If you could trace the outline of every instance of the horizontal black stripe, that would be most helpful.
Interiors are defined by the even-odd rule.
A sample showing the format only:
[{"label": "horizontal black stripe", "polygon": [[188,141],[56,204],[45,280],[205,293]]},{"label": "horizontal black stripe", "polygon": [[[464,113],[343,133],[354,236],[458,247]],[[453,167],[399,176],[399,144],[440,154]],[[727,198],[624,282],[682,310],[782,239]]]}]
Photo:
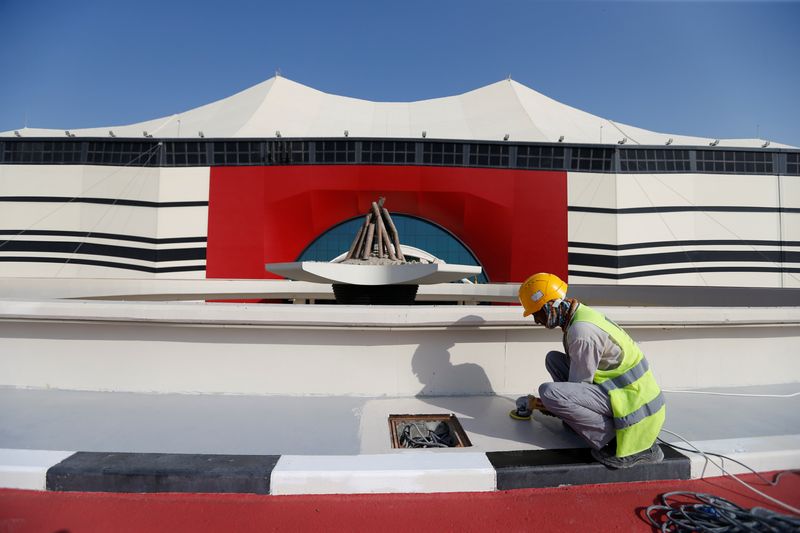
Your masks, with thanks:
[{"label": "horizontal black stripe", "polygon": [[12,256],[0,256],[0,262],[42,263],[66,263],[132,270],[150,273],[167,273],[178,272],[203,271],[207,268],[203,265],[191,266],[159,267],[152,267],[130,264],[75,258],[32,257],[20,256],[16,257]]},{"label": "horizontal black stripe", "polygon": [[58,236],[69,237],[92,238],[129,241],[153,244],[202,243],[207,241],[206,237],[155,238],[131,235],[96,232],[64,231],[51,230],[0,230],[0,248],[5,239],[1,236]]},{"label": "horizontal black stripe", "polygon": [[691,246],[714,245],[737,246],[800,246],[800,241],[781,241],[759,240],[730,239],[728,240],[687,240],[665,241],[633,243],[619,245],[571,241],[567,245],[571,247],[617,251],[646,248],[685,246]]},{"label": "horizontal black stripe", "polygon": [[629,214],[664,213],[671,212],[743,212],[766,213],[800,213],[800,208],[774,207],[736,206],[666,206],[644,207],[622,208],[611,208],[580,206],[568,206],[568,211],[573,212],[580,212],[610,214],[616,214],[618,215]]},{"label": "horizontal black stripe", "polygon": [[575,270],[568,270],[569,276],[579,276],[604,279],[611,279],[616,280],[656,276],[676,274],[727,272],[772,273],[800,273],[800,268],[760,267],[701,267],[693,268],[681,268],[665,269],[627,273],[615,273],[595,272]]},{"label": "horizontal black stripe", "polygon": [[208,201],[162,202],[155,202],[125,199],[82,197],[61,197],[39,196],[0,196],[0,202],[18,202],[41,203],[80,203],[127,206],[154,208],[187,207],[204,207],[208,206]]},{"label": "horizontal black stripe", "polygon": [[94,255],[154,262],[201,260],[206,259],[206,248],[181,248],[160,250],[146,249],[141,248],[69,241],[25,241],[16,239],[0,242],[0,252],[33,252]]},{"label": "horizontal black stripe", "polygon": [[789,252],[777,250],[759,251],[694,251],[690,250],[680,252],[645,254],[623,256],[576,253],[572,252],[568,254],[570,265],[574,265],[613,268],[623,268],[675,263],[728,262],[769,262],[773,263],[800,262],[800,252]]}]

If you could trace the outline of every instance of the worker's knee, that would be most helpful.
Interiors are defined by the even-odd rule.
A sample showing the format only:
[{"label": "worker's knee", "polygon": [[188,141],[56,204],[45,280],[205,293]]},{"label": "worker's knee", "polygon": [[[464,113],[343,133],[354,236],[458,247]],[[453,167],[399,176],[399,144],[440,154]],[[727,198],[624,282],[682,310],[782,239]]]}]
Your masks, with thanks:
[{"label": "worker's knee", "polygon": [[560,391],[559,383],[551,382],[540,384],[539,391],[539,396],[543,403],[547,406],[563,405],[567,403],[566,398],[561,390]]},{"label": "worker's knee", "polygon": [[551,351],[546,354],[545,361],[545,365],[546,369],[555,382],[560,382],[568,380],[569,368],[569,363],[565,354],[558,351]]},{"label": "worker's knee", "polygon": [[545,361],[546,366],[551,367],[558,365],[562,360],[565,356],[565,354],[561,352],[557,351],[550,351],[546,354]]}]

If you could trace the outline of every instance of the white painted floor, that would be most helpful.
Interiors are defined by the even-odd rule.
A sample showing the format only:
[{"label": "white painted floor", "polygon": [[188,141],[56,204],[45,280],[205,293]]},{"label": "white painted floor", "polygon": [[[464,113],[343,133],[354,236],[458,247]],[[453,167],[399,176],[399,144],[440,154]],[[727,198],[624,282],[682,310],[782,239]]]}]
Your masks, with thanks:
[{"label": "white painted floor", "polygon": [[[387,418],[389,414],[430,413],[456,413],[474,446],[468,450],[445,450],[450,452],[582,447],[581,439],[564,430],[559,420],[536,414],[531,422],[514,421],[506,415],[513,406],[514,398],[495,396],[383,398],[196,395],[118,393],[0,388],[0,448],[55,450],[246,454],[341,455],[386,453],[391,451]],[[694,441],[729,441],[800,435],[800,398],[753,398],[666,393],[668,405],[667,428]],[[786,394],[800,391],[800,384],[792,384],[708,390],[755,394]]]}]

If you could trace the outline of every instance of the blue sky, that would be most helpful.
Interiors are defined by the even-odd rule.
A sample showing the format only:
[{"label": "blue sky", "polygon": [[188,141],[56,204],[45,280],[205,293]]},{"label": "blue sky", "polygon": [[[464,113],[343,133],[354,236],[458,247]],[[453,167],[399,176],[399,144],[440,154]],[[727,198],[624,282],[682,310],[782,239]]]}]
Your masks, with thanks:
[{"label": "blue sky", "polygon": [[725,138],[760,137],[800,147],[800,2],[748,2],[460,1],[215,1],[71,1],[0,0],[0,32],[4,44],[0,59],[0,131],[29,126],[65,129],[131,123],[182,111],[222,98],[271,77],[278,68],[285,77],[327,92],[380,101],[405,101],[457,94],[509,77],[560,101],[606,118],[662,132]]}]

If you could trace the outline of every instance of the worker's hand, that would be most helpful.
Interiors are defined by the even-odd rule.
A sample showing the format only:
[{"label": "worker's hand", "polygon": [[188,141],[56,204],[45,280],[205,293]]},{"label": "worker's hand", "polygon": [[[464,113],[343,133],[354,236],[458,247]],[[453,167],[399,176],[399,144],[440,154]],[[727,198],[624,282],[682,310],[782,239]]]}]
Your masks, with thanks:
[{"label": "worker's hand", "polygon": [[533,410],[546,411],[546,409],[542,401],[538,398],[534,396],[530,396],[530,408]]},{"label": "worker's hand", "polygon": [[547,409],[541,399],[534,396],[530,396],[530,410],[537,410],[543,414],[547,416],[555,417],[555,415]]}]

